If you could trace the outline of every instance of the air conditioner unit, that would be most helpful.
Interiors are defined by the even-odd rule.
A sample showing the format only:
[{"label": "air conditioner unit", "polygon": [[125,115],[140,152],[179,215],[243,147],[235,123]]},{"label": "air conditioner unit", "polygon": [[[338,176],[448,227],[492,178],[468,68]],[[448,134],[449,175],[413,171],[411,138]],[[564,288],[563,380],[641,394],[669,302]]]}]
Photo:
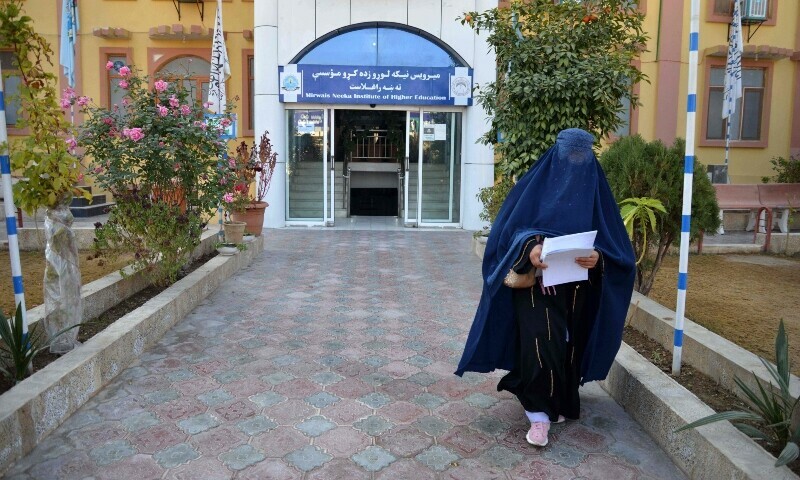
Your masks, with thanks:
[{"label": "air conditioner unit", "polygon": [[769,0],[742,0],[741,3],[742,9],[741,14],[743,23],[754,23],[766,21],[767,19],[769,8]]}]

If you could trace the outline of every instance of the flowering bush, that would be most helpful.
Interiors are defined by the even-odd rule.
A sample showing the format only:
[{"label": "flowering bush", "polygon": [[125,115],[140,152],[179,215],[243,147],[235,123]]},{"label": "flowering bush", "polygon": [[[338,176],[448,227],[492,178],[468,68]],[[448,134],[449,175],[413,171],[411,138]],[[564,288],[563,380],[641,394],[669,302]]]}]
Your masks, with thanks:
[{"label": "flowering bush", "polygon": [[[273,152],[272,145],[267,131],[260,138],[258,142],[249,147],[245,141],[241,142],[237,148],[235,154],[228,159],[228,175],[224,182],[228,188],[227,192],[223,195],[223,200],[228,211],[237,212],[244,211],[248,205],[263,201],[269,189],[277,161],[277,152]],[[256,181],[253,195],[250,185]]]},{"label": "flowering bush", "polygon": [[[201,227],[215,210],[224,188],[225,176],[217,164],[227,148],[218,129],[209,127],[204,121],[201,107],[191,101],[179,78],[158,78],[150,87],[148,78],[123,65],[118,71],[122,78],[118,86],[127,91],[121,104],[105,108],[94,105],[87,99],[67,90],[61,106],[78,105],[87,117],[75,143],[85,148],[86,155],[91,157],[90,170],[99,186],[111,192],[117,205],[111,210],[109,221],[97,229],[98,246],[110,253],[131,252],[135,253],[135,267],[146,268],[155,283],[168,283],[174,280],[192,248],[198,243]],[[110,61],[106,69],[115,68]]]}]

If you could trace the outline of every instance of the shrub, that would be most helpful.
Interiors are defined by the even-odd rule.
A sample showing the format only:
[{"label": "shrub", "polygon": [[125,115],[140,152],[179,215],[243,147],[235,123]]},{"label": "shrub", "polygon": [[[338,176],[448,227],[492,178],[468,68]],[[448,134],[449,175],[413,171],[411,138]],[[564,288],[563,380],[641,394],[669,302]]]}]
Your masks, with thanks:
[{"label": "shrub", "polygon": [[483,203],[483,209],[479,215],[480,219],[489,223],[493,223],[504,201],[514,184],[511,178],[507,177],[501,177],[493,186],[480,189],[479,193],[475,196]]},{"label": "shrub", "polygon": [[769,162],[773,165],[773,169],[777,174],[773,177],[762,177],[762,182],[767,183],[771,180],[777,183],[800,183],[800,157],[795,157],[793,156],[788,159],[778,156],[780,157],[775,157]]},{"label": "shrub", "polygon": [[[646,142],[638,135],[620,138],[601,155],[600,161],[608,179],[611,190],[617,199],[649,197],[661,201],[667,213],[656,217],[656,227],[646,245],[634,245],[638,259],[646,248],[647,253],[638,265],[634,288],[645,296],[651,289],[656,274],[669,248],[680,238],[682,215],[685,142],[677,138],[670,148],[659,141]],[[694,167],[691,232],[690,239],[698,238],[700,231],[716,231],[720,223],[715,192],[700,163],[696,159]]]}]

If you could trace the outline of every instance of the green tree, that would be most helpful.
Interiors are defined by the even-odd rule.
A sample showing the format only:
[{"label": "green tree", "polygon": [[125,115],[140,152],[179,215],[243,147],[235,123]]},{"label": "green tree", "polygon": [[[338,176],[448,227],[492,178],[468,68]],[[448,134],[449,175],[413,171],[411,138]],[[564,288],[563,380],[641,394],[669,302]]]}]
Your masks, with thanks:
[{"label": "green tree", "polygon": [[503,176],[521,175],[555,142],[558,132],[566,128],[583,128],[600,139],[615,131],[623,122],[618,115],[622,108],[621,99],[627,98],[634,107],[639,103],[631,87],[646,78],[632,63],[643,49],[647,38],[642,29],[643,16],[629,0],[587,0],[580,2],[541,0],[524,1],[514,1],[509,8],[467,13],[460,19],[478,32],[487,31],[489,44],[496,53],[500,71],[507,69],[496,81],[480,86],[476,97],[492,120],[491,129],[479,140],[486,144],[496,144],[498,132],[502,132],[504,140],[494,146],[502,158],[498,167]]},{"label": "green tree", "polygon": [[[685,141],[677,138],[671,147],[667,147],[660,141],[646,142],[638,135],[621,138],[600,156],[600,162],[605,172],[613,194],[619,199],[647,197],[661,201],[666,213],[655,216],[655,228],[645,243],[633,242],[637,259],[646,253],[638,264],[634,287],[639,293],[647,294],[651,288],[657,272],[670,247],[680,238],[682,218]],[[716,232],[720,223],[715,192],[701,164],[695,160],[694,171],[690,238],[696,239],[701,231]]]}]

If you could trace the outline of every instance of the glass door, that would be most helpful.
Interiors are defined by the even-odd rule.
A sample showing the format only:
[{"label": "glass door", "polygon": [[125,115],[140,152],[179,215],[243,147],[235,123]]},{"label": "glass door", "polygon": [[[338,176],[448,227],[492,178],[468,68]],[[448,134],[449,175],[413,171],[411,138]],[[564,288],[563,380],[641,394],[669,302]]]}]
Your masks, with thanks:
[{"label": "glass door", "polygon": [[287,109],[287,193],[287,223],[302,224],[323,224],[327,218],[329,199],[327,195],[328,185],[328,144],[327,139],[328,111],[324,109]]},{"label": "glass door", "polygon": [[405,221],[406,225],[445,225],[458,224],[460,220],[461,164],[461,112],[425,111],[421,110],[416,112],[408,112],[407,127],[407,151],[409,155],[406,162],[406,205]]}]

